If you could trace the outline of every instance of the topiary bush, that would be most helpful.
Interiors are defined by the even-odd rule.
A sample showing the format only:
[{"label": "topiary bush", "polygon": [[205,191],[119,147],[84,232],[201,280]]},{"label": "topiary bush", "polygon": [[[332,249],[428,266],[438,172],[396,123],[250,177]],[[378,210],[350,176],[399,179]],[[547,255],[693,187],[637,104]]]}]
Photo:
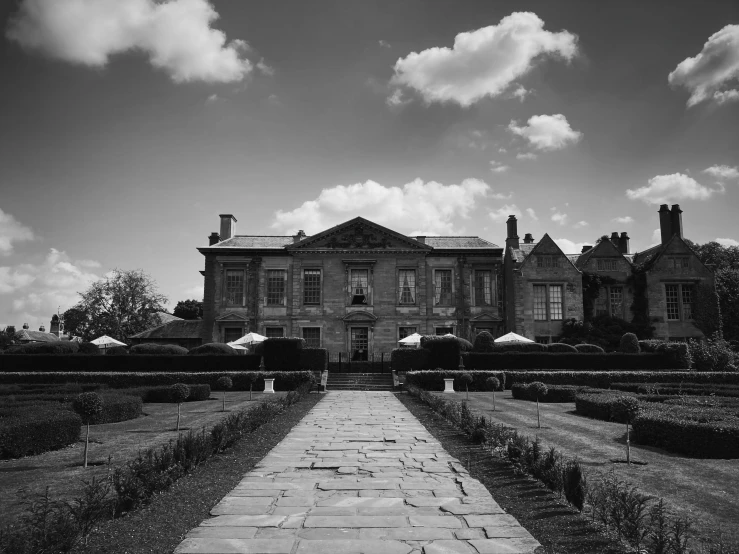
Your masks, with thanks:
[{"label": "topiary bush", "polygon": [[641,352],[656,353],[664,355],[669,361],[672,366],[677,369],[689,369],[693,367],[693,362],[690,348],[688,343],[680,342],[671,342],[656,340],[643,340],[638,342]]},{"label": "topiary bush", "polygon": [[638,338],[634,333],[625,333],[621,338],[619,348],[620,351],[626,353],[638,353],[641,351]]},{"label": "topiary bush", "polygon": [[461,352],[459,343],[456,337],[447,337],[430,335],[426,335],[421,337],[421,347],[429,352],[430,358],[437,367],[446,370],[456,370],[459,366]]},{"label": "topiary bush", "polygon": [[478,333],[474,340],[473,349],[474,352],[493,352],[495,348],[495,344],[493,335],[487,331],[483,331]]},{"label": "topiary bush", "polygon": [[391,368],[395,371],[415,371],[428,369],[430,362],[430,354],[429,350],[421,348],[397,348],[392,350],[391,355]]},{"label": "topiary bush", "polygon": [[304,348],[300,351],[299,360],[299,366],[302,370],[317,371],[325,371],[328,367],[328,358],[329,360],[328,350],[324,348]]},{"label": "topiary bush", "polygon": [[485,379],[486,390],[493,391],[501,390],[501,381],[496,377],[492,376]]},{"label": "topiary bush", "polygon": [[90,342],[80,342],[79,347],[78,354],[96,355],[101,355],[103,352],[98,346]]},{"label": "topiary bush", "polygon": [[207,343],[191,349],[188,353],[190,355],[236,355],[238,354],[236,350],[227,344],[223,343]]},{"label": "topiary bush", "polygon": [[5,350],[5,354],[73,354],[79,351],[79,343],[75,341],[56,341],[47,343],[31,343],[11,346]]},{"label": "topiary bush", "polygon": [[[547,392],[543,395],[539,397],[539,401],[547,403],[561,403],[574,402],[578,392],[582,391],[584,387],[572,385],[547,385]],[[532,401],[536,401],[536,392],[532,389],[528,383],[514,383],[511,387],[512,395],[514,399]]]},{"label": "topiary bush", "polygon": [[180,411],[181,403],[185,401],[190,395],[190,387],[182,383],[176,383],[169,387],[169,395],[171,400],[177,404],[177,419],[176,430],[179,434],[180,426]]},{"label": "topiary bush", "polygon": [[547,352],[566,353],[576,353],[579,351],[573,346],[568,344],[562,343],[550,343],[552,344],[545,345]]},{"label": "topiary bush", "polygon": [[131,347],[129,353],[135,355],[187,355],[188,351],[186,348],[172,344],[167,344],[163,345],[161,344],[146,343],[142,344],[138,344]]},{"label": "topiary bush", "polygon": [[106,350],[105,354],[109,356],[124,356],[129,354],[128,349],[122,346],[114,346]]},{"label": "topiary bush", "polygon": [[587,344],[579,344],[574,346],[576,350],[581,353],[604,353],[604,349],[597,345]]},{"label": "topiary bush", "polygon": [[80,416],[72,411],[50,403],[19,408],[9,415],[0,419],[0,459],[18,458],[29,455],[36,455],[48,451],[60,449],[74,443],[79,439],[82,423]]},{"label": "topiary bush", "polygon": [[305,345],[305,340],[301,338],[269,338],[262,342],[265,369],[272,371],[295,371],[300,370],[300,353]]},{"label": "topiary bush", "polygon": [[103,402],[101,396],[94,392],[83,392],[73,401],[73,410],[82,418],[82,423],[86,425],[86,430],[83,467],[87,469],[88,463],[88,454],[90,426],[91,423],[96,423],[103,410]]},{"label": "topiary bush", "polygon": [[496,344],[494,351],[502,353],[513,352],[519,352],[523,353],[534,352],[543,352],[547,351],[547,345],[534,342],[526,343],[528,342],[514,342],[508,343]]},{"label": "topiary bush", "polygon": [[465,373],[471,375],[473,380],[469,385],[469,389],[473,391],[483,391],[487,390],[486,379],[489,377],[494,377],[498,379],[500,386],[500,390],[504,390],[506,376],[503,372],[491,371],[477,371],[473,370],[464,372],[457,370],[451,371],[437,369],[439,370],[431,370],[413,371],[407,373],[405,383],[410,386],[415,386],[425,390],[436,391],[444,391],[444,378],[455,378],[454,386],[458,389],[462,386],[461,375]]},{"label": "topiary bush", "polygon": [[103,408],[101,413],[97,419],[97,424],[101,424],[116,423],[135,419],[141,416],[143,412],[143,400],[138,396],[113,392],[105,392],[102,394],[103,404]]},{"label": "topiary bush", "polygon": [[222,407],[222,411],[225,411],[226,391],[231,389],[233,386],[233,382],[231,378],[227,376],[223,376],[218,379],[217,384],[219,388],[223,391]]},{"label": "topiary bush", "polygon": [[729,342],[717,337],[701,341],[690,339],[688,343],[695,371],[737,371],[737,365],[739,365],[739,356],[731,348]]}]

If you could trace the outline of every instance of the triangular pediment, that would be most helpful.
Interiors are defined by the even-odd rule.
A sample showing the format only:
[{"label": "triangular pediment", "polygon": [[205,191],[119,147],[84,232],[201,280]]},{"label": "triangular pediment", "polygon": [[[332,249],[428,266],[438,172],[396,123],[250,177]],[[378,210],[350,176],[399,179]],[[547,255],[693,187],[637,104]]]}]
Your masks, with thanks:
[{"label": "triangular pediment", "polygon": [[288,251],[313,250],[416,250],[420,252],[433,249],[432,248],[416,240],[360,217],[351,220],[311,236],[297,243],[287,246]]},{"label": "triangular pediment", "polygon": [[524,260],[523,264],[534,263],[532,260],[536,260],[536,255],[550,255],[562,257],[564,267],[570,266],[578,271],[579,270],[547,233],[542,238],[534,247]]},{"label": "triangular pediment", "polygon": [[592,258],[622,258],[626,259],[622,253],[618,249],[608,238],[605,238],[592,248],[580,256],[577,261],[577,266],[582,269]]},{"label": "triangular pediment", "polygon": [[216,321],[237,321],[239,322],[248,321],[247,317],[241,314],[233,312],[229,312],[216,318]]},{"label": "triangular pediment", "polygon": [[495,314],[488,312],[484,312],[471,318],[470,317],[470,321],[480,322],[484,322],[488,321],[493,322],[501,322],[502,318]]}]

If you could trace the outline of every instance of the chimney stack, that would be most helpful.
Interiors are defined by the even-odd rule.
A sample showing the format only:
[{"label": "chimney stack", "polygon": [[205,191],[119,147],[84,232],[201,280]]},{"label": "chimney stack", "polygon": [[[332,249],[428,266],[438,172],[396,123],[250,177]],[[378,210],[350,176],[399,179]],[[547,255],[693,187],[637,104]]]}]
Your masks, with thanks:
[{"label": "chimney stack", "polygon": [[217,243],[220,242],[220,237],[218,233],[216,232],[212,232],[209,236],[208,238],[209,242],[209,246],[212,246]]},{"label": "chimney stack", "polygon": [[24,323],[23,325],[23,329],[28,331],[29,327],[28,323]]},{"label": "chimney stack", "polygon": [[584,253],[593,248],[593,246],[591,245],[584,245],[581,250],[581,253]]},{"label": "chimney stack", "polygon": [[305,238],[307,236],[303,230],[299,230],[297,234],[293,236],[293,242],[295,243],[299,242]]},{"label": "chimney stack", "polygon": [[507,222],[507,229],[506,248],[511,247],[517,249],[520,247],[519,238],[517,231],[517,219],[515,215],[509,215]]},{"label": "chimney stack", "polygon": [[629,254],[629,243],[630,239],[627,232],[622,232],[619,238],[618,243],[618,247],[619,251],[623,254]]},{"label": "chimney stack", "polygon": [[220,229],[220,239],[223,241],[229,239],[235,235],[235,224],[237,221],[235,217],[231,214],[220,214],[219,217],[221,218]]},{"label": "chimney stack", "polygon": [[668,204],[661,204],[659,211],[660,230],[661,238],[661,244],[666,244],[672,236],[672,220],[671,213],[667,205]]},{"label": "chimney stack", "polygon": [[619,249],[619,233],[617,232],[612,232],[611,237],[610,235],[610,240],[614,246],[618,249]]},{"label": "chimney stack", "polygon": [[418,236],[414,239],[421,243],[425,244],[426,242],[426,236]]},{"label": "chimney stack", "polygon": [[39,330],[41,332],[45,332],[45,327],[42,323],[42,325],[40,325]]},{"label": "chimney stack", "polygon": [[679,206],[679,204],[673,204],[671,209],[670,216],[672,235],[677,235],[681,238],[683,238],[682,221],[682,211]]},{"label": "chimney stack", "polygon": [[533,237],[531,233],[526,233],[524,239],[524,243],[526,244],[530,244],[534,242],[534,241]]},{"label": "chimney stack", "polygon": [[50,330],[49,332],[58,336],[60,336],[60,322],[59,318],[57,314],[53,314],[50,324]]}]

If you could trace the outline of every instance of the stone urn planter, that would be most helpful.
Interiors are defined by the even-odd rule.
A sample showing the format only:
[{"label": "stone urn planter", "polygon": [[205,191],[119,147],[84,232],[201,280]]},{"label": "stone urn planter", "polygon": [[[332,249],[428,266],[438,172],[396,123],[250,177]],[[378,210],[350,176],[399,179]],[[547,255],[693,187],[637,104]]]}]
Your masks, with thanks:
[{"label": "stone urn planter", "polygon": [[454,380],[453,378],[448,379],[446,377],[444,380],[445,384],[445,388],[443,392],[446,393],[455,393],[453,386]]},{"label": "stone urn planter", "polygon": [[274,381],[273,377],[270,379],[264,379],[265,384],[264,393],[270,393],[274,394],[275,392],[273,387]]}]

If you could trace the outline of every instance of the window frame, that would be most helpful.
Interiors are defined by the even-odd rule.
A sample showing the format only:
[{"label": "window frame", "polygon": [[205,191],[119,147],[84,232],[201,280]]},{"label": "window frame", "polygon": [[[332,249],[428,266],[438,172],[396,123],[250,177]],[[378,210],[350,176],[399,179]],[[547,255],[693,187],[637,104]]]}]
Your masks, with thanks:
[{"label": "window frame", "polygon": [[[693,308],[695,300],[695,283],[685,282],[677,283],[664,283],[665,299],[665,317],[667,322],[689,321],[693,321]],[[670,318],[670,300],[668,294],[668,287],[676,287],[676,302],[678,318]],[[685,292],[689,291],[690,297],[690,302],[685,302]],[[690,306],[688,315],[686,318],[686,305]]]},{"label": "window frame", "polygon": [[[223,330],[223,337],[224,343],[232,342],[233,340],[237,340],[243,336],[244,336],[244,328],[242,327],[224,327]],[[229,331],[235,331],[233,330],[238,330],[239,332],[239,336],[238,336],[234,339],[229,340],[227,335]]]},{"label": "window frame", "polygon": [[[690,269],[690,255],[679,255],[675,256],[667,256],[667,263],[668,269]],[[678,261],[680,262],[678,265]]]},{"label": "window frame", "polygon": [[[266,337],[269,338],[284,338],[286,335],[286,331],[284,326],[265,326],[264,331]],[[273,331],[277,329],[279,329],[281,333],[281,335],[277,337],[270,337],[269,335],[270,331]]]},{"label": "window frame", "polygon": [[[433,273],[433,307],[443,307],[454,306],[455,294],[455,276],[453,268],[434,268]],[[437,276],[442,272],[448,272],[450,276],[449,295],[449,299],[448,303],[442,301],[441,296],[441,292],[437,295]],[[437,302],[437,297],[440,299]]]},{"label": "window frame", "polygon": [[[234,267],[224,267],[223,282],[223,301],[225,306],[237,306],[244,307],[246,304],[246,287],[247,273],[244,268]],[[241,302],[230,302],[229,281],[229,273],[236,273],[241,275]]]},{"label": "window frame", "polygon": [[[281,268],[267,268],[265,275],[265,306],[270,307],[285,307],[287,304],[286,300],[287,292],[287,284],[288,274],[287,269]],[[282,289],[281,301],[278,303],[270,301],[270,273],[279,272],[283,275],[282,284],[283,282]]]},{"label": "window frame", "polygon": [[[541,322],[564,321],[566,312],[565,297],[566,288],[564,283],[534,283],[532,291],[532,311],[534,319],[534,322]],[[537,287],[543,287],[545,292],[544,300],[544,304],[546,311],[546,319],[537,318],[536,311],[536,291]],[[552,318],[552,296],[551,291],[552,287],[558,287],[560,291],[559,303],[560,307],[560,318]]]},{"label": "window frame", "polygon": [[[473,292],[472,305],[476,307],[489,307],[491,308],[497,306],[498,301],[497,296],[497,275],[492,268],[475,268],[472,275],[473,282],[471,287]],[[480,303],[479,294],[480,289],[478,289],[478,274],[482,274],[485,273],[490,273],[490,279],[489,287],[490,297],[490,303]]]},{"label": "window frame", "polygon": [[[398,306],[414,306],[418,304],[418,272],[415,268],[398,267],[396,273],[396,280],[397,284],[396,295],[396,301]],[[401,274],[404,272],[410,272],[413,276],[413,284],[411,288],[412,302],[403,302],[404,287],[401,282]]]},{"label": "window frame", "polygon": [[[401,340],[406,337],[418,332],[418,326],[416,325],[399,325],[398,327],[397,338],[398,336],[398,341]],[[413,331],[404,335],[400,331],[404,329],[412,329]]]},{"label": "window frame", "polygon": [[[306,342],[306,347],[311,348],[322,348],[322,343],[323,335],[321,326],[302,326],[301,329],[301,336]],[[309,339],[305,337],[305,330],[318,330],[318,342],[317,346],[311,346],[309,342],[308,343]]]},{"label": "window frame", "polygon": [[[368,266],[360,266],[358,267],[350,267],[347,272],[349,293],[348,304],[350,306],[371,306],[372,304],[371,294],[372,288],[371,283],[372,269]],[[354,294],[354,289],[353,282],[354,284],[353,273],[356,271],[365,271],[367,275],[366,287],[367,291],[364,295],[365,299],[365,303],[355,303],[354,300],[355,296],[361,296]]]},{"label": "window frame", "polygon": [[[323,273],[322,268],[312,267],[304,267],[302,271],[302,304],[305,306],[321,306],[323,299],[323,295],[322,291],[323,283]],[[318,302],[307,302],[306,297],[308,290],[306,276],[307,272],[318,272],[318,283],[317,288]]]},{"label": "window frame", "polygon": [[536,254],[536,260],[537,268],[549,269],[560,268],[560,269],[564,267],[564,263],[560,255],[552,254]]},{"label": "window frame", "polygon": [[[454,326],[448,326],[444,325],[446,326],[434,326],[434,332],[435,336],[443,336],[447,334],[448,333],[455,334],[454,330]],[[447,332],[441,333],[440,334],[440,330],[444,330]]]},{"label": "window frame", "polygon": [[[610,317],[617,317],[621,319],[625,319],[625,287],[622,283],[615,285],[604,285],[600,287],[599,295],[594,304],[593,305],[593,316],[606,315]],[[621,308],[618,314],[614,314],[612,291],[615,289],[621,289]],[[600,304],[605,306],[604,313],[599,313],[598,306]]]},{"label": "window frame", "polygon": [[[596,271],[618,271],[618,260],[614,258],[596,258]],[[605,267],[607,265],[610,267]]]}]

